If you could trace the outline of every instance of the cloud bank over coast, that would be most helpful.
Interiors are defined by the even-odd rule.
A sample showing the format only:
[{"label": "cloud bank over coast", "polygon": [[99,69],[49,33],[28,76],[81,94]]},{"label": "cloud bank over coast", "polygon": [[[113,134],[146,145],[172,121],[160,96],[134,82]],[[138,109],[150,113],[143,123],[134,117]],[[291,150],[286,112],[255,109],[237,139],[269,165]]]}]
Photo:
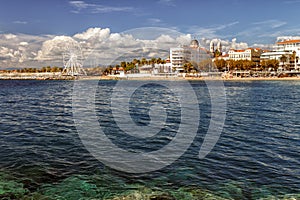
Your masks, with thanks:
[{"label": "cloud bank over coast", "polygon": [[[120,60],[129,60],[133,58],[147,58],[156,57],[167,58],[169,54],[169,48],[181,45],[188,45],[193,38],[191,34],[183,34],[173,30],[161,28],[144,28],[134,29],[121,33],[112,33],[109,28],[97,28],[90,28],[84,31],[71,36],[59,35],[39,35],[13,34],[0,34],[0,69],[10,68],[39,67],[50,65],[51,66],[63,66],[62,55],[64,52],[69,51],[69,47],[73,45],[80,46],[83,58],[93,62],[85,63],[85,65],[105,65],[114,64]],[[241,49],[249,47],[247,43],[238,41],[234,38],[231,40],[221,40],[223,51],[228,51],[230,48]],[[209,45],[212,40],[219,40],[216,38],[197,38],[203,47],[209,49]],[[270,47],[263,45],[257,44],[256,47]]]}]

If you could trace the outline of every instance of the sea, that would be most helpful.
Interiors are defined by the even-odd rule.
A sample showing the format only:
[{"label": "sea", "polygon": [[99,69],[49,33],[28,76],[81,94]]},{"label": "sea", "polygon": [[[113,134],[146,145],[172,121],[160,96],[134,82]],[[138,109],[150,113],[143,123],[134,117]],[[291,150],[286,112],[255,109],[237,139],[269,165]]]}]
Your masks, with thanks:
[{"label": "sea", "polygon": [[[0,199],[160,199],[246,199],[300,199],[300,81],[225,81],[214,86],[208,81],[183,81],[93,80],[76,81],[52,80],[0,80]],[[205,155],[198,157],[205,141],[211,143]],[[211,125],[218,127],[210,130]]]}]

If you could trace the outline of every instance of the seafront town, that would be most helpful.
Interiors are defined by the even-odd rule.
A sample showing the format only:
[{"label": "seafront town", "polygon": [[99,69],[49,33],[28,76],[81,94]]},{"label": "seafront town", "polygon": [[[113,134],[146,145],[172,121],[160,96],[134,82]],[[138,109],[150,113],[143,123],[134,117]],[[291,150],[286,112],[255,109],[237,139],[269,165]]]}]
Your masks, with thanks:
[{"label": "seafront town", "polygon": [[[192,40],[189,46],[182,46],[170,49],[170,56],[163,64],[151,63],[147,65],[144,65],[139,68],[143,74],[151,74],[155,76],[163,76],[194,77],[220,77],[228,79],[229,78],[245,78],[249,77],[253,78],[282,77],[297,77],[300,73],[300,62],[299,58],[300,54],[300,37],[290,37],[275,43],[273,49],[248,48],[246,49],[231,49],[227,52],[223,51],[222,44],[220,40],[216,42],[211,41],[209,50],[201,47],[196,39]],[[125,70],[122,68],[117,71],[121,76],[126,74]]]},{"label": "seafront town", "polygon": [[251,48],[241,49],[235,49],[231,48],[228,50],[222,49],[222,44],[221,40],[211,40],[209,49],[202,47],[196,39],[192,40],[189,45],[184,45],[170,48],[169,53],[169,57],[164,59],[159,58],[141,59],[134,59],[130,62],[124,61],[114,66],[86,68],[76,60],[76,56],[71,56],[69,60],[64,64],[64,67],[50,67],[39,69],[28,68],[16,70],[0,70],[0,79],[37,79],[41,80],[56,79],[71,79],[86,78],[99,79],[99,75],[103,79],[123,79],[172,78],[197,79],[210,78],[230,80],[244,78],[258,79],[281,78],[300,78],[300,37],[292,36],[290,37],[283,37],[273,45],[272,49]]}]

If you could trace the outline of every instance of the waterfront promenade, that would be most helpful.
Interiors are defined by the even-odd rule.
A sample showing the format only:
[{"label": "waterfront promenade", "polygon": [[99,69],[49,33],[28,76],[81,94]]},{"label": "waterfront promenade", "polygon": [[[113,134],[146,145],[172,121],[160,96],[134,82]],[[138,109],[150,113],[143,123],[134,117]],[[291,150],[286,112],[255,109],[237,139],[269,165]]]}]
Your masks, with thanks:
[{"label": "waterfront promenade", "polygon": [[49,73],[0,73],[0,80],[74,80],[78,79],[85,80],[212,80],[235,81],[267,81],[286,80],[290,80],[299,81],[300,77],[296,76],[290,77],[279,77],[275,76],[271,77],[235,77],[237,76],[229,77],[224,77],[216,76],[208,77],[202,76],[198,77],[186,76],[150,76],[152,75],[146,76],[116,76],[118,75],[112,76],[82,76],[78,77],[68,76],[63,76],[59,73],[53,73],[47,72]]}]

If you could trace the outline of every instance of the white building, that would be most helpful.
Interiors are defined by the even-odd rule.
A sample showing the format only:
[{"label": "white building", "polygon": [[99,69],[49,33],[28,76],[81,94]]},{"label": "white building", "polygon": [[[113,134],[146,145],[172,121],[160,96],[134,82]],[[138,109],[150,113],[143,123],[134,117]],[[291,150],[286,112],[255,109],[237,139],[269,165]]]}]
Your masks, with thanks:
[{"label": "white building", "polygon": [[[277,42],[274,47],[274,51],[266,52],[261,55],[261,60],[275,59],[279,61],[280,62],[279,66],[284,67],[288,64],[291,69],[299,70],[300,68],[300,60],[298,59],[300,56],[300,40],[298,36],[296,40],[294,37],[289,37],[291,38],[286,38],[282,40]],[[286,56],[286,60],[282,62],[282,56]],[[293,54],[295,54],[293,60],[290,60],[293,58]]]},{"label": "white building", "polygon": [[282,56],[285,55],[287,58],[287,63],[289,60],[290,55],[292,55],[292,53],[284,51],[268,51],[270,52],[266,52],[262,53],[261,58],[260,56],[261,60],[270,60],[274,59],[280,61]]},{"label": "white building", "polygon": [[178,47],[176,48],[171,48],[170,51],[170,59],[173,70],[177,72],[181,72],[184,71],[183,66],[189,60],[191,56],[191,52],[185,47]]},{"label": "white building", "polygon": [[230,60],[229,55],[230,54],[223,53],[223,54],[219,56],[212,59],[213,62],[217,60],[223,60],[227,61]]},{"label": "white building", "polygon": [[247,60],[255,62],[260,62],[260,57],[262,53],[262,50],[258,48],[249,48],[241,50],[230,49],[228,53],[229,55],[229,59],[234,60]]},{"label": "white building", "polygon": [[144,65],[140,67],[139,68],[140,73],[144,74],[161,75],[172,74],[172,68],[171,63],[167,61],[165,64],[159,64],[155,63],[155,64]]},{"label": "white building", "polygon": [[299,39],[297,40],[290,39],[286,40],[277,42],[274,48],[275,51],[290,51],[288,52],[299,51],[300,49],[299,49],[300,47],[300,41]]},{"label": "white building", "polygon": [[199,44],[197,40],[192,40],[190,46],[184,46],[173,48],[170,49],[170,61],[174,72],[183,72],[184,68],[183,67],[185,63],[190,62],[197,68],[197,64],[201,62],[202,60],[210,58],[210,54],[206,52],[207,51],[203,48],[199,47]]}]

